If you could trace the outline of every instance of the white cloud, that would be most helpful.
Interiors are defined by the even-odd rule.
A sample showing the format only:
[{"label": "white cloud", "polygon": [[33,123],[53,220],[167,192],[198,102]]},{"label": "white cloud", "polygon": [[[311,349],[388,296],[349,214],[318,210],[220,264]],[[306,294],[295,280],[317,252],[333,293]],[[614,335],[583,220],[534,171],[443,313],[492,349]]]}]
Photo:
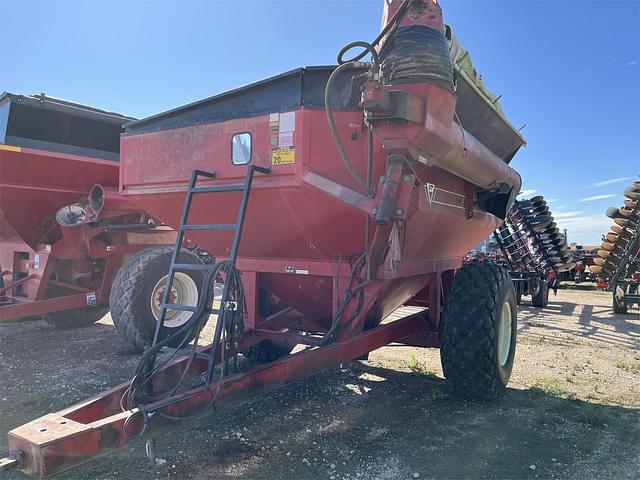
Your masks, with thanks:
[{"label": "white cloud", "polygon": [[559,199],[554,198],[550,198],[552,199],[545,199],[548,204],[552,203],[557,201]]},{"label": "white cloud", "polygon": [[565,205],[554,205],[553,209],[554,211],[557,210],[563,210],[567,208],[567,206]]},{"label": "white cloud", "polygon": [[601,242],[601,236],[608,231],[612,221],[603,214],[589,215],[558,219],[556,223],[561,231],[567,228],[567,234],[569,242],[574,242],[585,245],[599,245]]},{"label": "white cloud", "polygon": [[579,202],[587,202],[606,199],[617,197],[617,195],[615,194],[603,194],[601,195],[597,195],[580,199]]},{"label": "white cloud", "polygon": [[587,188],[595,188],[618,183],[634,179],[634,177],[630,176],[632,177],[620,177],[607,180],[594,183]]},{"label": "white cloud", "polygon": [[634,61],[631,61],[627,63],[627,66],[632,66],[637,65],[638,62]]},{"label": "white cloud", "polygon": [[532,195],[538,191],[534,189],[528,189],[520,192],[517,197],[528,197]]},{"label": "white cloud", "polygon": [[564,219],[569,220],[573,219],[570,217],[576,217],[583,214],[585,212],[579,211],[565,211],[567,212],[562,212],[554,214],[553,215],[555,219]]}]

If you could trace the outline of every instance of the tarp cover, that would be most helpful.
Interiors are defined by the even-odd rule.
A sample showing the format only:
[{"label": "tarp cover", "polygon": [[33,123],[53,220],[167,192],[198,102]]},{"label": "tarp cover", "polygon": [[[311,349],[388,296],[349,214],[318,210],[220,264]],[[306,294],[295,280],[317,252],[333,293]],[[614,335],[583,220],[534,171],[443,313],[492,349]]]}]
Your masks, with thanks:
[{"label": "tarp cover", "polygon": [[478,89],[480,94],[484,96],[487,102],[494,106],[496,110],[504,119],[504,113],[501,108],[498,99],[499,97],[493,94],[485,85],[480,74],[479,75],[473,66],[470,54],[467,50],[463,48],[459,41],[449,26],[447,26],[447,39],[450,51],[451,59],[457,74],[466,76],[468,80]]},{"label": "tarp cover", "polygon": [[504,160],[508,162],[522,145],[527,143],[518,130],[508,121],[499,103],[499,96],[494,95],[485,85],[480,74],[475,70],[469,52],[463,48],[459,41],[448,25],[446,31],[446,36],[454,69],[457,79],[457,87],[456,92],[458,96],[456,111],[459,117],[459,122],[472,134]]}]

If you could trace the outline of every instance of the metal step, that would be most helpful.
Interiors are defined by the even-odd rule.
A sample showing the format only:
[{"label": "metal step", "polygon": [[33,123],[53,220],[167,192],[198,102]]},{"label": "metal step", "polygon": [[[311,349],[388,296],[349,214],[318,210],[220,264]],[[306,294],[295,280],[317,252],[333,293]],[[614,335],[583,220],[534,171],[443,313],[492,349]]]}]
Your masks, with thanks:
[{"label": "metal step", "polygon": [[193,194],[206,193],[226,192],[243,191],[244,189],[244,184],[240,183],[232,183],[234,184],[210,185],[212,186],[194,187],[189,189],[188,191]]},{"label": "metal step", "polygon": [[[172,310],[185,311],[195,313],[197,309],[197,307],[179,304],[166,304],[162,303],[159,307],[164,308],[167,310]],[[213,314],[219,314],[221,310],[217,309],[211,308],[207,309],[208,313]]]},{"label": "metal step", "polygon": [[213,264],[190,264],[180,263],[177,263],[173,264],[173,270],[211,270],[215,267],[214,266]]},{"label": "metal step", "polygon": [[236,224],[186,224],[179,227],[181,231],[207,230],[212,231],[218,230],[216,231],[232,231],[236,229]]}]

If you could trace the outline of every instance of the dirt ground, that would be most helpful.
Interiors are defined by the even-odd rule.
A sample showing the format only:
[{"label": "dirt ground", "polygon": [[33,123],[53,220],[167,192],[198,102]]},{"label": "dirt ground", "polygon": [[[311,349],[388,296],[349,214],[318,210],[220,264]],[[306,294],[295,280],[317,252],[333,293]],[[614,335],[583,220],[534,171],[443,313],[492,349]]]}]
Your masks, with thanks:
[{"label": "dirt ground", "polygon": [[[637,309],[626,315],[613,315],[608,293],[561,290],[545,310],[534,309],[525,299],[519,310],[519,337],[515,364],[507,395],[492,403],[461,402],[450,395],[440,367],[438,351],[391,346],[372,353],[369,361],[344,365],[229,411],[195,422],[177,424],[172,432],[159,438],[156,450],[160,465],[150,466],[141,443],[62,474],[58,478],[85,479],[328,479],[528,478],[615,479],[640,477],[640,315]],[[7,452],[5,432],[45,413],[59,409],[128,379],[138,357],[120,351],[109,317],[95,325],[79,330],[56,330],[41,322],[7,326],[0,329],[0,452]],[[27,478],[13,471],[0,478],[14,479]]]}]

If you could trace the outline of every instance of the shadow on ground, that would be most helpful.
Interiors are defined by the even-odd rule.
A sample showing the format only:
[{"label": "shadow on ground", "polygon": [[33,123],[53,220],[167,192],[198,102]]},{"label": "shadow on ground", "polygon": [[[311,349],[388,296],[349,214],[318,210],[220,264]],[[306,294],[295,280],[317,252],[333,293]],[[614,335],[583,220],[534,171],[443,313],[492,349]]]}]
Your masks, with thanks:
[{"label": "shadow on ground", "polygon": [[[445,380],[424,371],[413,373],[406,371],[406,352],[399,354],[393,346],[377,356],[382,362],[354,362],[344,368],[335,368],[201,421],[177,422],[171,432],[158,437],[157,454],[166,464],[151,466],[146,459],[141,442],[65,473],[58,478],[83,479],[324,479],[377,479],[434,478],[637,478],[640,471],[640,437],[638,409],[563,398],[535,388],[526,390],[508,389],[505,396],[492,403],[468,402],[451,397]],[[56,330],[41,322],[0,327],[0,452],[7,451],[5,432],[50,411],[55,411],[129,379],[139,357],[123,351],[108,319],[84,329]],[[544,325],[544,332],[570,344],[578,337],[616,346],[633,345],[640,333],[636,317],[614,316],[598,298],[591,304],[571,304],[559,298],[551,301],[548,309],[540,310],[523,304],[520,308],[520,332],[538,336],[536,322]],[[528,345],[535,356],[546,344]],[[25,478],[21,473],[11,472],[1,478]]]},{"label": "shadow on ground", "polygon": [[[425,478],[622,478],[638,470],[638,410],[554,397],[538,390],[508,390],[504,397],[492,403],[465,402],[450,396],[446,382],[436,376],[399,371],[364,362],[355,362],[345,367],[331,370],[203,420],[176,423],[175,430],[158,438],[157,455],[167,463],[151,468],[140,443],[61,475],[72,479],[173,478],[222,479],[331,479],[392,479],[413,478],[414,472]],[[8,359],[16,363],[13,370],[24,375],[22,388],[10,388],[3,374],[1,426],[3,430],[90,395],[127,377],[138,357],[114,353],[111,326],[98,324],[83,332],[63,332],[37,326],[2,347],[3,373]],[[74,347],[61,349],[59,335],[74,343]],[[5,478],[25,478],[14,471]]]},{"label": "shadow on ground", "polygon": [[545,334],[554,336],[560,340],[571,336],[613,346],[628,347],[640,350],[640,313],[635,309],[626,314],[614,314],[610,305],[605,304],[609,299],[598,296],[599,303],[595,304],[581,304],[558,300],[551,298],[547,307],[543,309],[533,307],[528,301],[523,301],[518,310],[519,332],[531,335],[530,326],[544,326]]}]

